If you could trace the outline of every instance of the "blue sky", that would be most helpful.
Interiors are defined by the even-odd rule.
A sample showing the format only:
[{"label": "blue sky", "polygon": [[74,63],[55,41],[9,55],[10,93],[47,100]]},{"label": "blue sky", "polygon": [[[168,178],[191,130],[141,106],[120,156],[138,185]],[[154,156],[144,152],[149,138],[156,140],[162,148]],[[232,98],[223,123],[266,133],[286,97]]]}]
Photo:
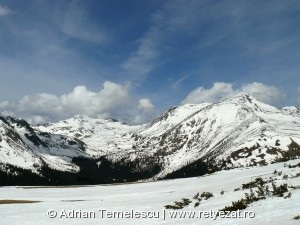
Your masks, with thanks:
[{"label": "blue sky", "polygon": [[40,0],[0,0],[0,111],[7,114],[23,117],[34,123],[63,119],[81,113],[94,117],[114,117],[132,123],[140,123],[148,121],[156,115],[171,106],[186,103],[214,102],[242,91],[278,107],[286,105],[300,106],[300,2],[296,0],[275,1],[185,0],[154,0],[150,1],[132,0],[75,0],[71,1],[61,0],[46,1]]}]

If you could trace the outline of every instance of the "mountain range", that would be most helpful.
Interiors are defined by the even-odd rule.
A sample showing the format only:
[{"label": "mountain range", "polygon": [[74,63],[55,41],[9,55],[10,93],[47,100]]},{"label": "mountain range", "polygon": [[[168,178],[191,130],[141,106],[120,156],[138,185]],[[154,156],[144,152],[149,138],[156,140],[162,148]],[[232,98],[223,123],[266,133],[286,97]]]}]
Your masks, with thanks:
[{"label": "mountain range", "polygon": [[260,166],[300,157],[300,109],[296,107],[286,107],[279,109],[264,103],[247,94],[242,93],[218,103],[187,104],[171,108],[147,124],[135,126],[128,125],[113,119],[94,119],[80,114],[72,118],[54,123],[50,123],[32,126],[24,120],[8,116],[0,115],[0,185],[50,185],[73,184],[89,184],[147,180],[196,176],[219,170],[239,167]]}]

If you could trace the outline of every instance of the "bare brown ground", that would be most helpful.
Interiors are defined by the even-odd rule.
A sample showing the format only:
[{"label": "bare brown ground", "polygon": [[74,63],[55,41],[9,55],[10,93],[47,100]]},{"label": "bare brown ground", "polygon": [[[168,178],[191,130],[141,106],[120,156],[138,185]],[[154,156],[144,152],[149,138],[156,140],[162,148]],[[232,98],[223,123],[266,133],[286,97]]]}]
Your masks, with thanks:
[{"label": "bare brown ground", "polygon": [[31,189],[46,188],[75,188],[88,187],[92,187],[94,186],[80,185],[72,185],[68,186],[32,186],[20,187],[18,188],[27,189]]},{"label": "bare brown ground", "polygon": [[37,203],[41,201],[24,200],[17,200],[7,199],[3,199],[5,200],[0,200],[0,204],[20,204],[33,203]]}]

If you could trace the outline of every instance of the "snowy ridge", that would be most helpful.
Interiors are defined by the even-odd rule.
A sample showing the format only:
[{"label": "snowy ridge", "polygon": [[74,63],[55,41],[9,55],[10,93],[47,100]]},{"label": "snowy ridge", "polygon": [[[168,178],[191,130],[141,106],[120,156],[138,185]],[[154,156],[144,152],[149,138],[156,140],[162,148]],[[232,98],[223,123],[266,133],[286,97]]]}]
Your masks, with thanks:
[{"label": "snowy ridge", "polygon": [[201,109],[196,113],[189,116],[179,124],[166,131],[160,138],[145,136],[143,135],[146,131],[141,132],[141,141],[136,145],[143,147],[143,143],[149,143],[149,151],[163,155],[166,160],[165,170],[157,176],[164,176],[164,173],[168,173],[201,158],[212,160],[216,163],[222,164],[226,163],[226,167],[235,167],[269,163],[285,157],[289,153],[291,143],[298,143],[296,155],[299,156],[299,152],[300,134],[299,130],[300,124],[300,118],[298,114],[287,114],[276,108],[263,103],[246,94],[241,94],[237,96],[216,104],[211,104]]},{"label": "snowy ridge", "polygon": [[36,172],[45,164],[55,169],[70,171],[78,171],[78,167],[71,163],[73,157],[80,156],[87,156],[83,150],[83,143],[79,143],[75,140],[61,135],[44,133],[32,129],[26,121],[10,117],[0,116],[0,163],[13,165],[25,169],[30,169],[34,172]]},{"label": "snowy ridge", "polygon": [[181,122],[189,116],[193,114],[194,114],[207,106],[211,104],[212,103],[204,103],[200,104],[186,104],[179,107],[172,107],[157,118],[152,121],[141,133],[143,135],[151,135],[158,136],[164,133],[168,130],[170,129]]},{"label": "snowy ridge", "polygon": [[111,119],[94,119],[84,115],[76,115],[75,117],[52,124],[48,124],[40,126],[34,128],[44,132],[45,132],[67,136],[67,137],[80,139],[82,141],[86,144],[86,153],[97,156],[101,155],[105,155],[111,153],[111,151],[117,151],[121,149],[116,148],[116,143],[121,142],[125,144],[127,141],[130,146],[131,140],[125,135],[133,131],[137,131],[143,127],[141,126],[131,126],[127,125],[115,120]]},{"label": "snowy ridge", "polygon": [[300,114],[300,109],[294,106],[289,106],[291,107],[285,107],[281,108],[282,111],[290,114]]}]

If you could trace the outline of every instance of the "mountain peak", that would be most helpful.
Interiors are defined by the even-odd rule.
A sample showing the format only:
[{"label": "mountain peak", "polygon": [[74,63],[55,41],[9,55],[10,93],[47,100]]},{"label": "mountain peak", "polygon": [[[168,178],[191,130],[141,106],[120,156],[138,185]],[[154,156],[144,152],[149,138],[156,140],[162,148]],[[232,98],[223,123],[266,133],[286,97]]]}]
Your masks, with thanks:
[{"label": "mountain peak", "polygon": [[288,106],[281,108],[281,110],[289,113],[300,113],[300,108],[298,108],[294,106]]},{"label": "mountain peak", "polygon": [[258,100],[249,94],[244,92],[240,92],[242,93],[239,93],[233,96],[226,99],[224,100],[227,101],[233,101],[244,102],[242,103],[248,102],[252,103],[253,99],[255,101],[260,101]]},{"label": "mountain peak", "polygon": [[120,122],[116,119],[112,118],[106,118],[105,120],[109,122],[114,122],[112,123]]},{"label": "mountain peak", "polygon": [[223,101],[223,103],[231,103],[243,106],[244,108],[245,106],[254,109],[255,111],[274,112],[276,112],[277,113],[281,111],[275,107],[258,99],[247,93],[242,92],[232,97],[228,98]]},{"label": "mountain peak", "polygon": [[77,120],[82,120],[91,119],[91,118],[83,114],[79,114],[75,115],[72,119]]}]

